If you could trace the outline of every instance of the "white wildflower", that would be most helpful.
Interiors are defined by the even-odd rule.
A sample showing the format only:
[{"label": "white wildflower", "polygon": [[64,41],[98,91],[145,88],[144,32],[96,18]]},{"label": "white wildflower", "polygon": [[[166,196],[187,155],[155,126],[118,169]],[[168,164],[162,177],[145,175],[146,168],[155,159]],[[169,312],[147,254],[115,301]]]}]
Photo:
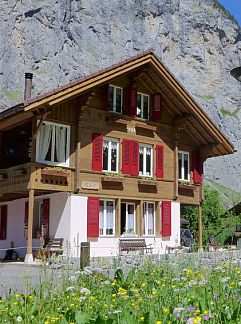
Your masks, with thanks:
[{"label": "white wildflower", "polygon": [[83,293],[88,293],[89,295],[90,291],[88,288],[82,287],[84,288],[81,288],[80,292]]},{"label": "white wildflower", "polygon": [[74,276],[71,276],[69,279],[69,281],[73,283],[74,282],[78,279]]},{"label": "white wildflower", "polygon": [[23,320],[21,316],[17,316],[16,321],[18,322],[22,322],[22,320]]},{"label": "white wildflower", "polygon": [[66,288],[67,293],[68,291],[72,291],[75,290],[75,287],[71,286],[69,287]]}]

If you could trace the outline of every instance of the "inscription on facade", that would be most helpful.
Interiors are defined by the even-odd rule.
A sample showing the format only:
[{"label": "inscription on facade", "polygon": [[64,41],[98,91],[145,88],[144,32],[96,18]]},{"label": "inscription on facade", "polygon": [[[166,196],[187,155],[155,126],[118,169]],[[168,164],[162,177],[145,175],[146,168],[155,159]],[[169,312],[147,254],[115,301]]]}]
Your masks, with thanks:
[{"label": "inscription on facade", "polygon": [[100,186],[98,182],[92,182],[86,181],[82,181],[81,186],[81,188],[91,190],[99,190]]}]

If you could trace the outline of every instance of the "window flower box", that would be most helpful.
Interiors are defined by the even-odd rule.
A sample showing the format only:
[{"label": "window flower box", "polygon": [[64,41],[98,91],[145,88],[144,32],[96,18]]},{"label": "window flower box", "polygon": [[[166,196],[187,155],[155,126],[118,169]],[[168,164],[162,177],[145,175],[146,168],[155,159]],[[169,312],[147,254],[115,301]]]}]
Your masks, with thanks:
[{"label": "window flower box", "polygon": [[118,176],[105,176],[101,178],[102,183],[103,182],[118,183],[122,183],[123,179]]},{"label": "window flower box", "polygon": [[149,180],[141,179],[143,180],[139,180],[138,183],[140,185],[155,186],[157,185],[157,181],[153,180]]},{"label": "window flower box", "polygon": [[178,184],[178,188],[181,189],[187,190],[194,191],[196,187],[195,186],[195,185],[188,183],[179,182]]}]

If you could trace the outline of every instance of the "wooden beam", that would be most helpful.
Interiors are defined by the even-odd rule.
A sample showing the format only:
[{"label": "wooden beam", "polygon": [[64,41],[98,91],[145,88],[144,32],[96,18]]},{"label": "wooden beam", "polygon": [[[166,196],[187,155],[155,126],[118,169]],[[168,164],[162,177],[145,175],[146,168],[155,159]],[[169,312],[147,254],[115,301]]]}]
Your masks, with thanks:
[{"label": "wooden beam", "polygon": [[46,118],[51,112],[52,111],[48,111],[44,112],[41,116],[41,118],[33,135],[33,139],[36,139],[40,130],[42,125],[44,122]]},{"label": "wooden beam", "polygon": [[28,232],[27,245],[27,253],[25,257],[25,261],[26,263],[30,263],[33,261],[32,248],[32,244],[33,238],[32,240],[33,228],[33,221],[34,203],[34,191],[35,190],[31,189],[29,191],[28,211],[28,229],[27,234]]}]

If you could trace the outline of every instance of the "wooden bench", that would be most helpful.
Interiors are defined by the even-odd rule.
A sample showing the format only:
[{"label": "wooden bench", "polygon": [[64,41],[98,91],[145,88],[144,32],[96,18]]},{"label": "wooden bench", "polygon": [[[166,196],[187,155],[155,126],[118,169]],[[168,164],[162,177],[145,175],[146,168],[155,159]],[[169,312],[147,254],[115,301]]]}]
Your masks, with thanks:
[{"label": "wooden bench", "polygon": [[152,249],[153,249],[151,245],[146,245],[146,243],[144,238],[120,238],[119,241],[119,253],[121,256],[122,252],[125,252],[129,253],[131,252],[138,251],[142,254],[147,253],[152,253]]},{"label": "wooden bench", "polygon": [[49,256],[54,255],[62,255],[63,253],[63,238],[55,238],[50,240],[46,246],[46,251]]}]

